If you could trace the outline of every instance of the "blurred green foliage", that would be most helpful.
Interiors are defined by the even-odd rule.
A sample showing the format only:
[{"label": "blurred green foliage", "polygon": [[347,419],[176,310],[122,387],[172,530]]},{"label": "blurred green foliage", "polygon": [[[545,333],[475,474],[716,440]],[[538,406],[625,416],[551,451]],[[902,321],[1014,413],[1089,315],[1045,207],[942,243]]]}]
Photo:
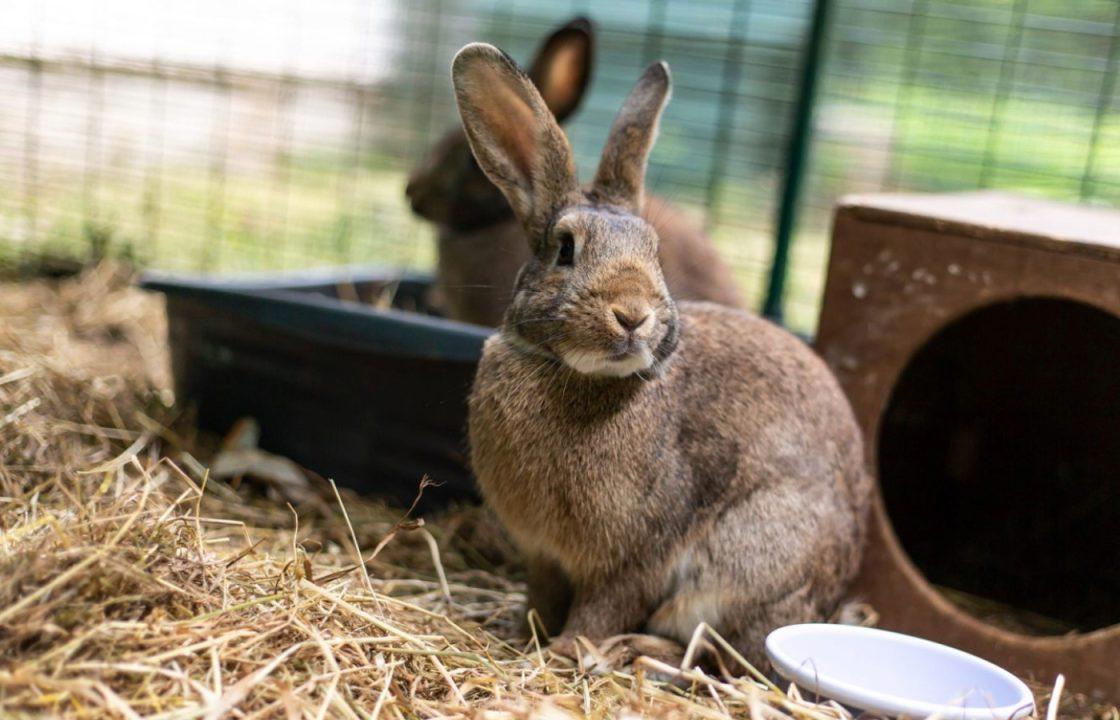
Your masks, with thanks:
[{"label": "blurred green foliage", "polygon": [[[809,0],[626,0],[604,4],[534,0],[435,0],[399,6],[401,48],[393,70],[360,109],[360,143],[347,137],[284,150],[265,171],[164,160],[158,182],[108,166],[91,186],[87,173],[56,171],[30,196],[0,187],[0,261],[42,251],[81,258],[113,253],[166,269],[219,271],[269,270],[344,263],[377,263],[423,269],[434,261],[430,229],[411,216],[401,195],[408,168],[456,117],[446,73],[450,56],[466,41],[486,38],[525,63],[542,35],[577,12],[589,13],[599,27],[597,68],[588,99],[568,129],[584,175],[591,172],[613,114],[643,65],[663,56],[673,67],[675,90],[650,167],[652,188],[697,213],[734,266],[752,302],[761,298],[772,248],[773,222],[804,31],[810,12]],[[823,276],[831,205],[841,193],[886,190],[947,191],[991,187],[1109,205],[1120,204],[1120,91],[1116,89],[1120,3],[1112,0],[836,0],[817,107],[815,136],[790,277],[787,320],[800,330],[813,329]]]}]

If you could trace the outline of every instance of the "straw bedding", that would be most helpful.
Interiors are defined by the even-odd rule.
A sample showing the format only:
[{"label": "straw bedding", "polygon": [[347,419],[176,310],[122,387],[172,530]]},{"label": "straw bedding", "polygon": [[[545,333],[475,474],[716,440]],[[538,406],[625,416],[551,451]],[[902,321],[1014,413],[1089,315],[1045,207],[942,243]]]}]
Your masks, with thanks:
[{"label": "straw bedding", "polygon": [[[127,272],[105,264],[69,279],[0,283],[0,717],[82,717],[265,718],[559,717],[846,718],[845,710],[763,682],[685,673],[673,684],[658,682],[646,663],[611,673],[586,672],[548,656],[536,639],[518,635],[525,597],[513,555],[492,519],[475,507],[422,519],[349,494],[311,476],[303,484],[213,478],[206,469],[216,443],[192,435],[189,418],[175,408],[167,374],[161,301],[130,287]],[[1117,711],[1066,693],[1062,714],[1118,718]]]}]

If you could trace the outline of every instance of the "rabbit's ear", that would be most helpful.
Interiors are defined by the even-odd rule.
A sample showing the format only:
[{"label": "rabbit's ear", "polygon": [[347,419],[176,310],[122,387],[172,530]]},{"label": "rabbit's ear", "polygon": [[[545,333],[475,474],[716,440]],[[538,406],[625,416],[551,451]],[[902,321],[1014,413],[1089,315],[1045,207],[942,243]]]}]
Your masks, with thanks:
[{"label": "rabbit's ear", "polygon": [[577,17],[558,29],[545,39],[539,48],[527,74],[539,90],[546,104],[553,113],[558,122],[562,122],[577,109],[587,89],[593,66],[593,26],[590,20],[584,17]]},{"label": "rabbit's ear", "polygon": [[535,87],[508,56],[489,44],[473,43],[460,50],[452,63],[452,77],[461,118],[474,155],[486,175],[504,194],[533,239],[542,231],[555,211],[569,202],[577,184],[572,154],[566,137]]},{"label": "rabbit's ear", "polygon": [[670,95],[671,83],[668,65],[662,61],[648,67],[639,79],[621,108],[611,128],[591,191],[594,196],[603,201],[637,210],[641,208],[643,197],[643,184],[648,157],[656,138],[659,119]]}]

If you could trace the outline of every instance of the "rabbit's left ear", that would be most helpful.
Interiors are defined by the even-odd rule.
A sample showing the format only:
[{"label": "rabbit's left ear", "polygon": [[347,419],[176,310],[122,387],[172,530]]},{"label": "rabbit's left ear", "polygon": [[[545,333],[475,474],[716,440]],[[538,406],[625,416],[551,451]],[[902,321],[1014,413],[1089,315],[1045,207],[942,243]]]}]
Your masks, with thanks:
[{"label": "rabbit's left ear", "polygon": [[528,232],[531,244],[537,240],[555,212],[570,201],[577,184],[573,156],[566,137],[536,88],[509,57],[493,46],[476,42],[461,49],[453,61],[452,75],[458,107],[471,148],[480,166],[487,176],[503,193]]},{"label": "rabbit's left ear", "polygon": [[643,202],[644,180],[648,157],[656,138],[660,116],[670,96],[671,82],[668,65],[662,61],[650,66],[640,77],[619,112],[611,128],[591,190],[592,195],[605,202],[622,206],[635,211],[640,210]]}]

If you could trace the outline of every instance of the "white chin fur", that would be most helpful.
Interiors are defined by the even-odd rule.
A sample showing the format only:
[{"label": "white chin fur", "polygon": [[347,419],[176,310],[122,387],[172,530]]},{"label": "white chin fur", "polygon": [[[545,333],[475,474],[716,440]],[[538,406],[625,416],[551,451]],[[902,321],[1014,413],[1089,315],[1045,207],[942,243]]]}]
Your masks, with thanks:
[{"label": "white chin fur", "polygon": [[564,351],[561,356],[564,363],[581,374],[604,377],[625,377],[651,367],[653,363],[652,353],[647,349],[643,348],[640,353],[628,357],[622,360],[611,360],[604,354],[581,351]]}]

